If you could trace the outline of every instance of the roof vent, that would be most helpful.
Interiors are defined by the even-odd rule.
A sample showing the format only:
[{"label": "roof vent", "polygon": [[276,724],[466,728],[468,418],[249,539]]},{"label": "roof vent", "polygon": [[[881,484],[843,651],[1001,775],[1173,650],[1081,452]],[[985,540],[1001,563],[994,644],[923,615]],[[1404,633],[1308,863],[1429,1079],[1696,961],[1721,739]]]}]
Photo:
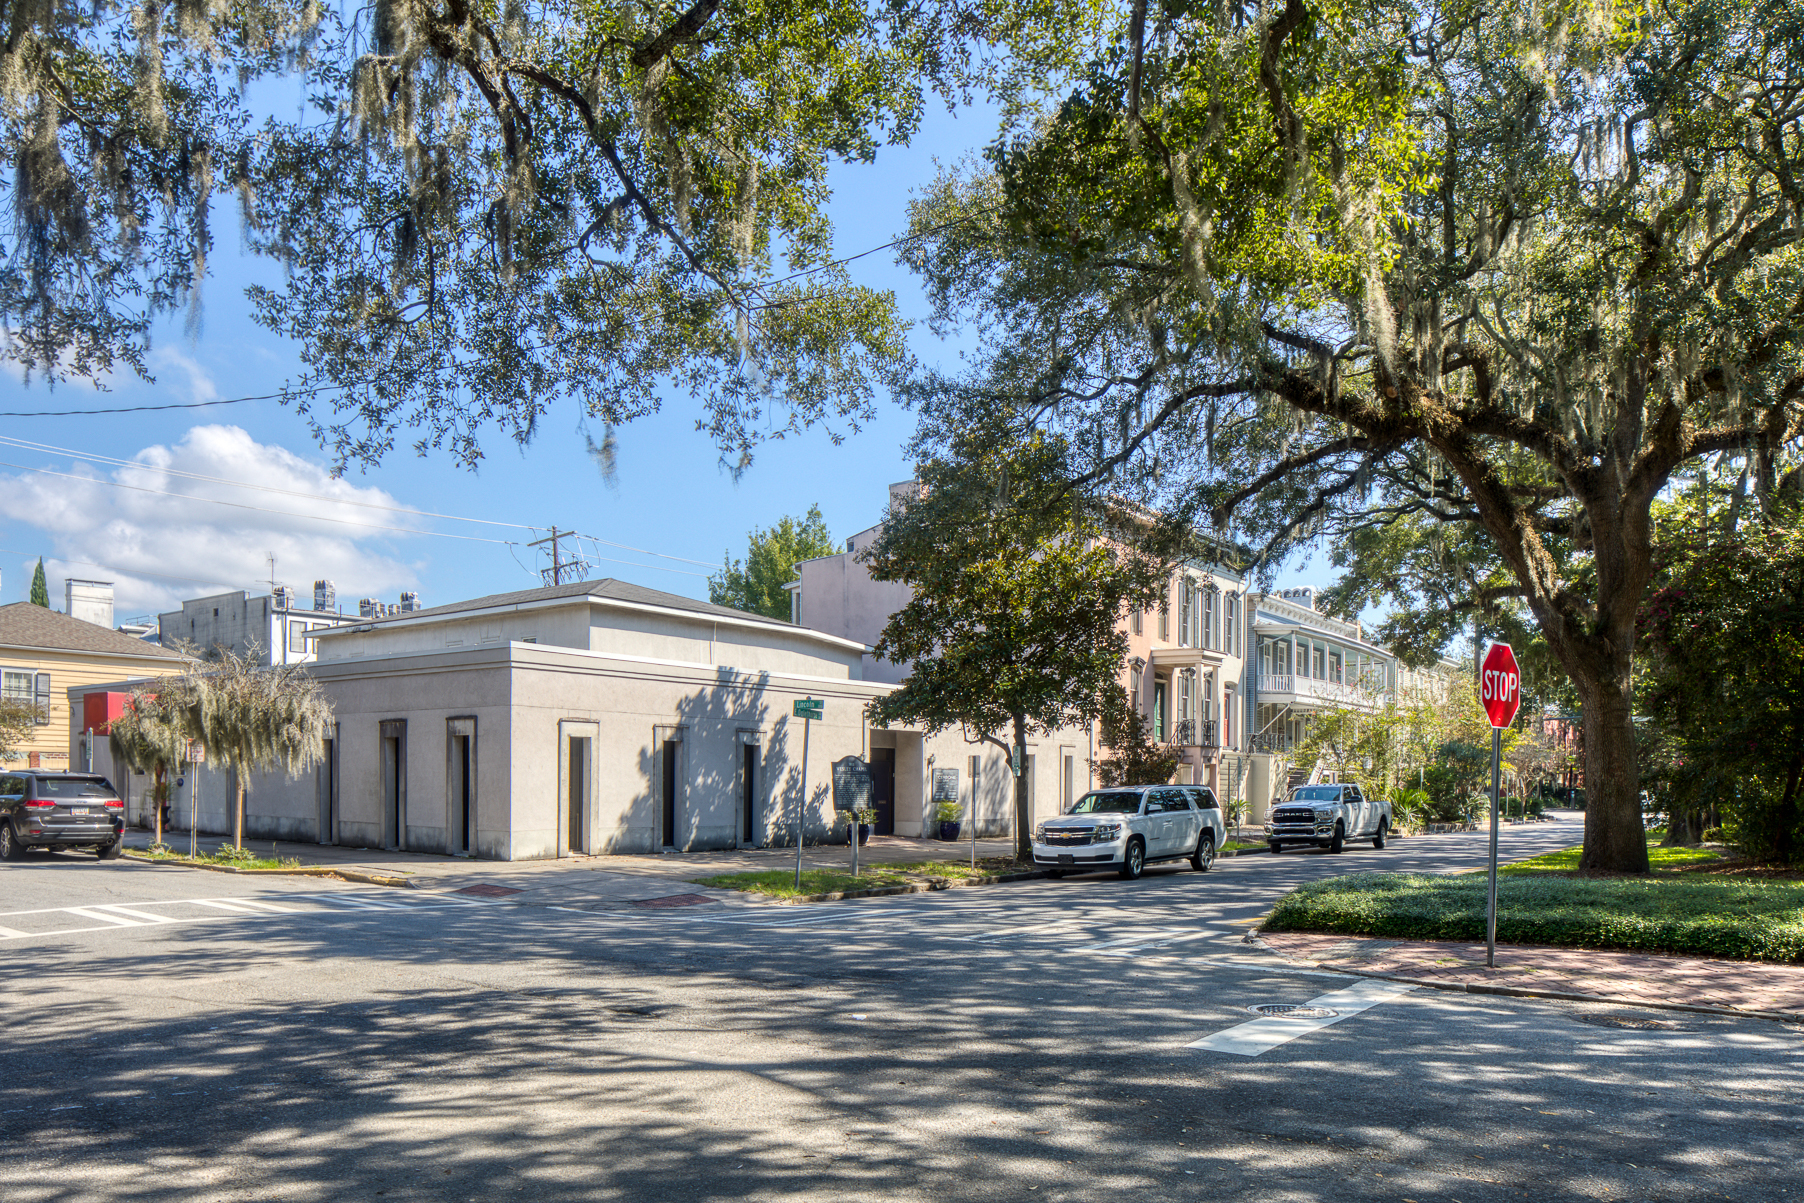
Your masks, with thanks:
[{"label": "roof vent", "polygon": [[400,609],[404,614],[422,609],[418,592],[409,591],[400,593]]},{"label": "roof vent", "polygon": [[279,610],[292,610],[294,606],[295,594],[291,587],[283,585],[274,586],[272,593],[275,607]]},{"label": "roof vent", "polygon": [[336,604],[335,583],[328,578],[314,581],[313,588],[313,607],[315,611],[329,612],[335,610]]},{"label": "roof vent", "polygon": [[361,598],[359,602],[359,617],[364,618],[373,618],[382,617],[382,603],[373,598]]}]

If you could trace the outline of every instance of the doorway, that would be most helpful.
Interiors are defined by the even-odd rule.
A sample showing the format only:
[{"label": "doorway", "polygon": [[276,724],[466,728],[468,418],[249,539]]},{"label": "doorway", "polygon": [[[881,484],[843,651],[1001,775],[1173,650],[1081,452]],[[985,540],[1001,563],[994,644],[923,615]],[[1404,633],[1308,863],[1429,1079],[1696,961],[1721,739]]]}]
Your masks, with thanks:
[{"label": "doorway", "polygon": [[667,739],[662,742],[661,767],[661,809],[662,847],[678,848],[677,835],[677,816],[678,770],[680,741]]},{"label": "doorway", "polygon": [[1152,735],[1154,742],[1162,743],[1165,741],[1167,684],[1163,681],[1156,681],[1154,687],[1152,723]]},{"label": "doorway", "polygon": [[383,848],[390,850],[401,850],[405,847],[406,743],[406,724],[404,720],[385,720],[380,723],[380,742],[383,803]]},{"label": "doorway", "polygon": [[322,845],[335,845],[338,841],[339,807],[336,723],[333,725],[334,735],[324,740],[322,755],[318,768],[318,815],[317,842]]},{"label": "doorway", "polygon": [[588,797],[589,747],[590,741],[586,738],[573,736],[567,738],[565,798],[566,851],[573,855],[587,850],[585,825]]},{"label": "doorway", "polygon": [[756,743],[742,744],[741,785],[742,839],[745,846],[758,847],[759,816],[757,812],[757,785],[760,749]]},{"label": "doorway", "polygon": [[873,831],[877,835],[893,835],[895,828],[895,748],[871,748],[870,768],[872,781],[872,801],[876,816]]},{"label": "doorway", "polygon": [[447,719],[447,753],[445,839],[445,851],[452,855],[474,855],[477,839],[477,770],[476,721],[473,716]]}]

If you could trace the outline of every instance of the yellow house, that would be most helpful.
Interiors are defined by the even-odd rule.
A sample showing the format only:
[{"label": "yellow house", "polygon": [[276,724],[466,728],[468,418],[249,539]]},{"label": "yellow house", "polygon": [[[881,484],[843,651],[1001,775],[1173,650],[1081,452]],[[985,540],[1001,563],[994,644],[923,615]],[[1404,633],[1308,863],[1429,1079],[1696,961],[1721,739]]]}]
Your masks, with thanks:
[{"label": "yellow house", "polygon": [[19,757],[0,761],[0,767],[82,768],[69,762],[82,716],[71,714],[70,689],[125,679],[171,675],[180,672],[188,661],[181,654],[122,633],[27,602],[0,606],[0,697],[37,706],[39,723],[17,750]]}]

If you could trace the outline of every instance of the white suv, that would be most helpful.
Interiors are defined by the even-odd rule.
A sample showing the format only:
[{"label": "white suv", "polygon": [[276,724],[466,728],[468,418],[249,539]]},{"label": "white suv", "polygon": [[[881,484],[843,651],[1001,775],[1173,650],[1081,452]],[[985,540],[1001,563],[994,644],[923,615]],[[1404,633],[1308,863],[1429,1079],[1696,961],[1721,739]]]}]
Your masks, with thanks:
[{"label": "white suv", "polygon": [[1034,863],[1049,868],[1051,877],[1113,865],[1124,879],[1138,878],[1147,863],[1187,858],[1197,871],[1207,871],[1225,840],[1225,826],[1215,795],[1206,787],[1156,785],[1101,789],[1084,794],[1067,814],[1037,825],[1034,843]]}]

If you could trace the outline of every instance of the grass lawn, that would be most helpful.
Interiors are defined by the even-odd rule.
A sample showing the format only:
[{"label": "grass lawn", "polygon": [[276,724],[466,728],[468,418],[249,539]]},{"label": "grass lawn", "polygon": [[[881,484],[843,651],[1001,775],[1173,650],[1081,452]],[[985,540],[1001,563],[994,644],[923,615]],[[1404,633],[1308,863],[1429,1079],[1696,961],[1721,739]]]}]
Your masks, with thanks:
[{"label": "grass lawn", "polygon": [[[1650,838],[1648,850],[1650,866],[1656,873],[1721,860],[1721,853],[1712,849],[1677,847],[1661,847]],[[1499,867],[1499,874],[1518,875],[1548,873],[1574,873],[1577,869],[1582,847],[1576,846]]]},{"label": "grass lawn", "polygon": [[819,894],[918,882],[933,878],[965,878],[987,876],[1013,870],[1018,867],[1012,858],[979,858],[974,872],[969,861],[933,861],[863,866],[857,878],[842,870],[806,869],[802,874],[800,890],[796,888],[794,869],[732,873],[692,879],[695,884],[716,888],[746,891],[781,898],[796,898]]},{"label": "grass lawn", "polygon": [[[1573,848],[1506,867],[1499,872],[1498,935],[1499,942],[1632,950],[1804,964],[1804,881],[1750,879],[1683,870],[1716,856],[1689,849],[1657,849],[1661,871],[1647,877],[1579,877],[1571,873],[1579,852]],[[1373,874],[1353,875],[1306,884],[1279,901],[1263,927],[1273,931],[1308,931],[1405,939],[1482,941],[1485,937],[1486,875]]]}]

